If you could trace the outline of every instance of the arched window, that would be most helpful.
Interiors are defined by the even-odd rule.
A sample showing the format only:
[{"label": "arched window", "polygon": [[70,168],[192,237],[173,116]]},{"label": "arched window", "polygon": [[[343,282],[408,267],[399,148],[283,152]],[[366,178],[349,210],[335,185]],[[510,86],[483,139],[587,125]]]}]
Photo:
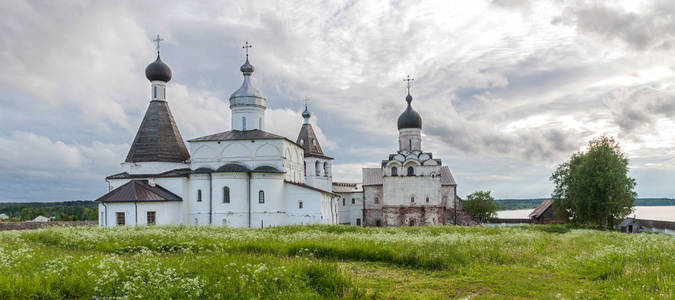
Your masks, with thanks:
[{"label": "arched window", "polygon": [[426,203],[429,203],[430,201],[429,197],[426,197]]},{"label": "arched window", "polygon": [[398,171],[397,167],[392,167],[391,170],[391,175],[394,176],[398,176]]},{"label": "arched window", "polygon": [[315,174],[316,176],[320,176],[320,163],[321,162],[317,161],[315,163]]},{"label": "arched window", "polygon": [[412,139],[410,139],[409,142],[409,147],[410,151],[414,150],[412,148]]},{"label": "arched window", "polygon": [[246,127],[246,117],[242,117],[242,130],[245,130],[243,131],[247,130]]},{"label": "arched window", "polygon": [[299,209],[302,209],[303,207],[303,201],[299,201]]},{"label": "arched window", "polygon": [[316,139],[312,139],[312,145],[316,146]]},{"label": "arched window", "polygon": [[415,174],[414,167],[410,166],[407,169],[407,176],[415,176]]},{"label": "arched window", "polygon": [[307,172],[306,167],[306,162],[303,162],[304,169],[304,173],[306,176]]},{"label": "arched window", "polygon": [[261,204],[265,203],[265,195],[263,190],[260,190],[259,193],[259,203]]},{"label": "arched window", "polygon": [[299,145],[300,144],[302,146],[304,146],[304,139],[300,139]]},{"label": "arched window", "polygon": [[324,162],[323,167],[324,172],[324,176],[327,177],[329,176],[329,171],[328,162]]},{"label": "arched window", "polygon": [[379,202],[379,198],[377,197],[375,197],[374,202],[376,204],[380,203]]},{"label": "arched window", "polygon": [[225,186],[224,188],[223,186],[223,203],[230,203],[230,191],[229,187]]},{"label": "arched window", "polygon": [[410,196],[410,201],[411,203],[415,202],[415,197],[414,196]]},{"label": "arched window", "polygon": [[202,200],[202,193],[201,189],[198,189],[197,194],[197,202],[201,202]]}]

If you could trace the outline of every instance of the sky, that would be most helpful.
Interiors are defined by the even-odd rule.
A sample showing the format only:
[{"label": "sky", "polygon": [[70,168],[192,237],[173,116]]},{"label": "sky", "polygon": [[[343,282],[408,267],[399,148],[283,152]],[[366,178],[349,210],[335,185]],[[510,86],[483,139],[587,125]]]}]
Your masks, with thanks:
[{"label": "sky", "polygon": [[303,99],[307,96],[315,130],[325,153],[334,158],[334,181],[359,182],[362,167],[376,167],[398,148],[396,120],[405,107],[405,75],[414,76],[413,107],[423,116],[423,151],[430,152],[452,170],[461,197],[478,190],[489,190],[497,198],[530,198],[549,197],[554,185],[548,179],[555,167],[576,152],[584,150],[589,140],[605,134],[615,138],[630,161],[630,176],[636,179],[638,197],[675,197],[675,1],[530,1],[526,0],[448,1],[35,1],[5,0],[0,2],[0,202],[92,200],[107,192],[106,176],[119,172],[150,100],[150,86],[143,69],[156,58],[153,37],[162,35],[161,57],[173,70],[166,95],[179,129],[185,140],[230,129],[229,95],[242,84],[243,42],[251,42],[250,59],[255,68],[254,84],[267,98],[266,129],[295,141],[302,122]]}]

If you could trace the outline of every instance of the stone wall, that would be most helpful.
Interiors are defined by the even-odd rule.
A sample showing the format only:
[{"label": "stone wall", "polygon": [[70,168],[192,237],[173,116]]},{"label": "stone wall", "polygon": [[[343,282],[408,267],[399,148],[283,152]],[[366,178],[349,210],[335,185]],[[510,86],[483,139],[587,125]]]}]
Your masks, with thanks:
[{"label": "stone wall", "polygon": [[97,226],[99,222],[95,221],[53,221],[51,222],[16,222],[0,223],[0,231],[7,230],[20,230],[37,229],[46,227],[61,226],[67,226],[65,227],[74,226]]}]

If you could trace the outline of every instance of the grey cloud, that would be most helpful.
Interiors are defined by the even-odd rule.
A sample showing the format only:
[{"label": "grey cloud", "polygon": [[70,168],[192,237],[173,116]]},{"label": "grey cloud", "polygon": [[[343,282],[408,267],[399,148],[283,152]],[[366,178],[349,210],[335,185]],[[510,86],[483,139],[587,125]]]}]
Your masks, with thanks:
[{"label": "grey cloud", "polygon": [[609,91],[603,100],[605,104],[610,110],[613,120],[619,127],[622,131],[622,135],[635,140],[640,140],[640,135],[646,131],[652,130],[656,119],[660,117],[671,117],[675,112],[675,90],[671,89],[662,89],[654,88],[651,84],[628,87],[622,87]]},{"label": "grey cloud", "polygon": [[605,40],[621,40],[636,50],[646,50],[654,48],[668,48],[674,37],[672,32],[675,27],[675,20],[672,16],[675,12],[675,5],[672,5],[672,1],[658,1],[650,2],[646,13],[639,14],[627,11],[623,8],[609,3],[600,4],[594,1],[584,5],[577,2],[564,9],[562,14],[552,19],[552,24],[561,25],[575,26],[578,32],[594,34],[601,37]]}]

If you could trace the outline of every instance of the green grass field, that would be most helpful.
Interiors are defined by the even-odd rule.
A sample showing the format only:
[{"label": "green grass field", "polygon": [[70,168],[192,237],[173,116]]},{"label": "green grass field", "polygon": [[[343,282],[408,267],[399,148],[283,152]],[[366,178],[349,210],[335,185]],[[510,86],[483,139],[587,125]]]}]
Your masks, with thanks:
[{"label": "green grass field", "polygon": [[530,226],[503,228],[459,227],[450,226],[436,227],[364,228],[341,226],[276,227],[261,230],[178,226],[166,227],[101,229],[89,227],[0,232],[0,299],[105,298],[156,299],[233,299],[400,298],[415,299],[472,298],[557,298],[672,299],[675,285],[675,237],[656,234],[630,234],[570,229],[560,226]]}]

